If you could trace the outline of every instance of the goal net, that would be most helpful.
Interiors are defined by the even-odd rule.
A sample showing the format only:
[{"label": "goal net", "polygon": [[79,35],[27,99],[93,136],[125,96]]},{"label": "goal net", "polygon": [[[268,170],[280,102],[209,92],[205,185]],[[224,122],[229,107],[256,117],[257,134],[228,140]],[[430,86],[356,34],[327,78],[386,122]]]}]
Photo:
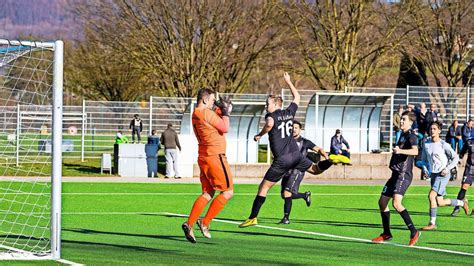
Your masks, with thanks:
[{"label": "goal net", "polygon": [[[17,41],[0,39],[0,208],[0,259],[60,259],[61,163],[62,119],[62,93],[63,45],[62,41],[50,42],[39,42]],[[19,125],[21,112],[38,105],[45,106],[35,119],[35,112],[30,112],[30,118]]]}]

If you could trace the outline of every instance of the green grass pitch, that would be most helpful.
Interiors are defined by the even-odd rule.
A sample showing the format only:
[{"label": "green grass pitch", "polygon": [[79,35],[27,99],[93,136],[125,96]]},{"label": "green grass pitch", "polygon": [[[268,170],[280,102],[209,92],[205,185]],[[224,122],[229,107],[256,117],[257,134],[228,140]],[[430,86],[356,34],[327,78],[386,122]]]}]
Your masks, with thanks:
[{"label": "green grass pitch", "polygon": [[[368,243],[363,241],[377,236],[382,230],[377,204],[382,186],[355,186],[303,185],[301,191],[312,190],[314,203],[308,209],[302,199],[294,201],[290,225],[276,225],[282,216],[283,202],[279,195],[280,185],[273,188],[264,205],[259,216],[260,227],[238,228],[238,224],[247,217],[258,186],[235,184],[235,195],[211,225],[212,239],[203,238],[196,225],[195,232],[198,243],[192,244],[186,241],[180,228],[185,219],[177,215],[187,215],[200,191],[199,184],[143,184],[63,183],[62,258],[86,265],[117,265],[186,264],[321,264],[325,265],[358,264],[411,265],[450,264],[474,264],[474,218],[461,212],[458,217],[450,217],[451,207],[440,208],[438,212],[438,231],[423,232],[417,246],[425,249],[407,247],[409,232],[398,214],[392,210],[393,243],[402,245]],[[416,227],[422,227],[428,223],[428,185],[409,188],[404,203],[411,214]],[[27,262],[28,265],[55,265],[57,262]],[[449,187],[448,192],[452,198],[458,191],[458,187]],[[470,253],[471,256],[448,253],[441,250]],[[474,202],[473,192],[468,190],[468,198]],[[25,262],[8,262],[12,265],[25,264]]]}]

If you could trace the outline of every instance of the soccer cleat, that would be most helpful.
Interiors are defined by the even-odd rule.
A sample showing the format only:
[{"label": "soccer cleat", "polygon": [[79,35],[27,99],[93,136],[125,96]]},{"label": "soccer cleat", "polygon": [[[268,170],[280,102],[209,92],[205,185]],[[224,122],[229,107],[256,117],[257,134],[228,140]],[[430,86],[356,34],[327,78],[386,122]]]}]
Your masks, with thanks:
[{"label": "soccer cleat", "polygon": [[305,192],[305,199],[304,197],[307,207],[310,207],[311,203],[311,193],[312,192],[309,191]]},{"label": "soccer cleat", "polygon": [[414,246],[417,242],[421,234],[421,232],[417,230],[417,231],[414,236],[410,238],[409,245],[410,246]]},{"label": "soccer cleat", "polygon": [[204,237],[209,238],[207,239],[211,239],[211,235],[209,229],[209,227],[205,225],[202,221],[202,219],[198,219],[197,222],[197,224]]},{"label": "soccer cleat", "polygon": [[283,217],[279,223],[277,224],[284,224],[285,225],[290,224],[290,221],[288,217]]},{"label": "soccer cleat", "polygon": [[339,159],[338,155],[332,154],[330,155],[329,156],[329,160],[330,160],[332,164],[336,164],[341,163],[340,159]]},{"label": "soccer cleat", "polygon": [[342,155],[338,155],[339,159],[340,162],[344,164],[350,165],[351,163],[351,161],[349,157]]},{"label": "soccer cleat", "polygon": [[372,240],[373,243],[382,243],[387,241],[391,241],[393,239],[392,235],[385,234],[381,234],[381,235],[373,239]]},{"label": "soccer cleat", "polygon": [[256,225],[258,224],[257,219],[258,218],[253,218],[251,219],[249,218],[239,225],[240,228],[243,228]]},{"label": "soccer cleat", "polygon": [[471,213],[471,216],[474,216],[474,208]]},{"label": "soccer cleat", "polygon": [[436,228],[438,227],[434,224],[430,224],[428,225],[423,227],[422,230],[425,231],[430,231],[438,229]]},{"label": "soccer cleat", "polygon": [[457,216],[460,211],[460,208],[459,207],[455,207],[452,212],[451,215],[451,216],[455,217],[453,216]]},{"label": "soccer cleat", "polygon": [[464,204],[463,207],[464,210],[466,215],[468,215],[469,211],[469,208],[467,199],[463,199]]},{"label": "soccer cleat", "polygon": [[182,229],[184,233],[187,240],[192,243],[196,243],[196,241],[192,227],[190,227],[186,222],[182,224]]}]

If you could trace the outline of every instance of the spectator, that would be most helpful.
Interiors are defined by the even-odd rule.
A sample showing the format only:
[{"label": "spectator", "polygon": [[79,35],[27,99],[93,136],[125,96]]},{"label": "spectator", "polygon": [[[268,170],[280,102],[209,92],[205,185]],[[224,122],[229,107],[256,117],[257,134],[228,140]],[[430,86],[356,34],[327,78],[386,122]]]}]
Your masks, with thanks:
[{"label": "spectator", "polygon": [[449,128],[446,137],[446,141],[451,144],[451,148],[452,147],[454,151],[456,151],[456,147],[458,147],[458,154],[462,149],[463,143],[462,139],[462,135],[461,126],[459,126],[458,121],[459,120],[454,120],[450,127]]},{"label": "spectator", "polygon": [[333,154],[339,155],[343,155],[349,158],[350,158],[350,147],[348,143],[341,134],[341,133],[340,129],[336,129],[336,133],[331,139],[331,144],[330,153]]},{"label": "spectator", "polygon": [[[427,129],[428,129],[430,128],[432,123],[436,121],[439,121],[439,115],[437,111],[437,107],[436,104],[432,104],[430,105],[430,109],[426,114],[426,119]],[[427,133],[430,134],[429,130],[428,131]]]},{"label": "spectator", "polygon": [[152,133],[149,137],[148,135],[148,139],[147,144],[154,144],[158,145],[159,148],[160,146],[160,139],[157,135],[157,131],[156,130],[152,130]]},{"label": "spectator", "polygon": [[169,178],[171,175],[171,169],[174,169],[175,178],[177,179],[181,178],[178,171],[178,153],[176,149],[177,147],[181,152],[181,148],[177,134],[172,127],[172,124],[168,124],[166,130],[162,133],[161,138],[161,142],[165,148],[166,170],[166,174],[165,178]]},{"label": "spectator", "polygon": [[423,101],[420,105],[420,106],[421,107],[416,110],[415,111],[417,118],[418,131],[424,136],[426,136],[427,135],[428,127],[426,119],[426,116],[428,111],[424,102]]},{"label": "spectator", "polygon": [[421,180],[427,179],[428,181],[430,178],[431,172],[429,171],[430,167],[429,168],[429,163],[422,160],[422,153],[425,141],[428,140],[420,133],[416,133],[418,146],[418,154],[415,158],[415,166],[421,170]]},{"label": "spectator", "polygon": [[399,111],[395,113],[393,117],[393,129],[395,132],[395,143],[397,143],[400,138],[402,131],[400,125],[401,115],[404,111],[403,105],[399,105],[398,110]]},{"label": "spectator", "polygon": [[[406,108],[408,112],[412,112],[416,114],[415,106],[412,104],[408,104],[406,107]],[[418,125],[416,120],[415,120],[412,125],[411,129],[417,131],[418,131]]]},{"label": "spectator", "polygon": [[472,128],[474,125],[474,121],[471,117],[462,127],[461,130],[463,143],[463,147],[470,138],[471,140],[471,134]]},{"label": "spectator", "polygon": [[129,141],[127,137],[123,135],[121,131],[118,131],[116,135],[115,142],[115,144],[129,143]]},{"label": "spectator", "polygon": [[137,140],[139,144],[141,141],[141,133],[143,129],[143,124],[141,119],[138,114],[135,114],[134,117],[135,118],[131,120],[129,128],[132,130],[132,142],[135,143],[135,134],[137,134]]}]

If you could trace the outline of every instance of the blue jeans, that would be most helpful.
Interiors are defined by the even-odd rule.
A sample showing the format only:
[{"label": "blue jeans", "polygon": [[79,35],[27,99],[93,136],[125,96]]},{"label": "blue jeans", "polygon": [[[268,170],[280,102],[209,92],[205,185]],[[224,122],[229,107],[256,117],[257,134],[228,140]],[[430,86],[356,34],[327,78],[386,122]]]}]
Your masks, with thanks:
[{"label": "blue jeans", "polygon": [[397,144],[401,136],[402,132],[402,130],[399,130],[395,132],[395,145]]},{"label": "blue jeans", "polygon": [[415,162],[415,166],[421,169],[423,172],[424,173],[428,176],[430,176],[429,165],[422,160],[416,160]]},{"label": "blue jeans", "polygon": [[459,139],[455,138],[448,138],[450,144],[454,151],[456,151],[456,143],[458,147],[457,153],[460,153],[462,149],[463,145],[463,141]]}]

